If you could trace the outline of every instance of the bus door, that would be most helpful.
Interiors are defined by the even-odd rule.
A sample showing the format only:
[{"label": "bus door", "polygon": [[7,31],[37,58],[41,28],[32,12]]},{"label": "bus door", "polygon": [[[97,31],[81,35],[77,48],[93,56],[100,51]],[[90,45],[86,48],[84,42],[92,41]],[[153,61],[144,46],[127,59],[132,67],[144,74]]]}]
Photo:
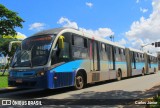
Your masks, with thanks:
[{"label": "bus door", "polygon": [[133,51],[131,55],[132,57],[132,69],[136,69],[136,62],[135,57],[136,59],[135,55],[136,55]]},{"label": "bus door", "polygon": [[96,71],[100,71],[100,60],[99,51],[100,53],[98,46],[99,48],[98,42],[97,41],[93,41],[93,47],[92,52],[93,50],[93,57],[92,55],[93,59],[93,70]]},{"label": "bus door", "polygon": [[92,73],[91,74],[93,83],[95,81],[99,81],[100,79],[100,71],[99,73],[100,69],[100,59],[99,54],[100,52],[98,46],[99,48],[98,42],[92,39],[91,41],[90,39],[90,53],[91,67],[91,71]]},{"label": "bus door", "polygon": [[148,56],[148,67],[151,68],[151,56]]}]

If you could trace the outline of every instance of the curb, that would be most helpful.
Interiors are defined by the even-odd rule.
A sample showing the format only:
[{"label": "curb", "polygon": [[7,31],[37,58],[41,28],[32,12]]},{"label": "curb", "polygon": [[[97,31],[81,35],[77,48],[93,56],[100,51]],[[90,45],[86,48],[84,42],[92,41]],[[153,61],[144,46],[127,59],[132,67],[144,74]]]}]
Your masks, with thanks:
[{"label": "curb", "polygon": [[10,90],[17,89],[16,87],[6,87],[4,88],[0,88],[0,91],[6,90]]}]

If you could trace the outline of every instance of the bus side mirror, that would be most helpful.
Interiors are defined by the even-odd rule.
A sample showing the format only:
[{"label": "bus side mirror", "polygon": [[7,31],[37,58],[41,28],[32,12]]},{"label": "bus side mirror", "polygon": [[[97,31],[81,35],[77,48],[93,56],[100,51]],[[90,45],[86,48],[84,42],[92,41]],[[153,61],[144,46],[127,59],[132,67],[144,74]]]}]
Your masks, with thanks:
[{"label": "bus side mirror", "polygon": [[64,49],[64,36],[60,36],[58,40],[58,45],[60,49]]}]

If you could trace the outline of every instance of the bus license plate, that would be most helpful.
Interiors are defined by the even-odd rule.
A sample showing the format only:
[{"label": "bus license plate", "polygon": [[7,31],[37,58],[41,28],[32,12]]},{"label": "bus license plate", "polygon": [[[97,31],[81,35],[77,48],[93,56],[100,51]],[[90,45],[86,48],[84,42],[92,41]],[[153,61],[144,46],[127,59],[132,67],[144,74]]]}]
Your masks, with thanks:
[{"label": "bus license plate", "polygon": [[22,83],[22,79],[18,79],[17,78],[16,83]]}]

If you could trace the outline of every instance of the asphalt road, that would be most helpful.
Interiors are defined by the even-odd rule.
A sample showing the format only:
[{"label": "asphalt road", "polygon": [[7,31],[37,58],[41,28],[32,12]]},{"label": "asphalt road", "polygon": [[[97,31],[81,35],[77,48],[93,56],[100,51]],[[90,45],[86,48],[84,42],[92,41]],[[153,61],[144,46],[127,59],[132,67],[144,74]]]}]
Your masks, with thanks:
[{"label": "asphalt road", "polygon": [[0,90],[0,99],[8,98],[19,99],[128,99],[147,98],[152,96],[155,95],[155,90],[160,90],[157,88],[153,89],[153,87],[160,85],[160,72],[157,72],[159,73],[142,76],[139,76],[131,78],[124,79],[120,81],[106,81],[106,82],[89,85],[85,88],[81,90],[75,90],[72,88],[71,87],[67,88],[51,90],[33,89],[28,89],[16,90],[8,92],[1,92]]}]

